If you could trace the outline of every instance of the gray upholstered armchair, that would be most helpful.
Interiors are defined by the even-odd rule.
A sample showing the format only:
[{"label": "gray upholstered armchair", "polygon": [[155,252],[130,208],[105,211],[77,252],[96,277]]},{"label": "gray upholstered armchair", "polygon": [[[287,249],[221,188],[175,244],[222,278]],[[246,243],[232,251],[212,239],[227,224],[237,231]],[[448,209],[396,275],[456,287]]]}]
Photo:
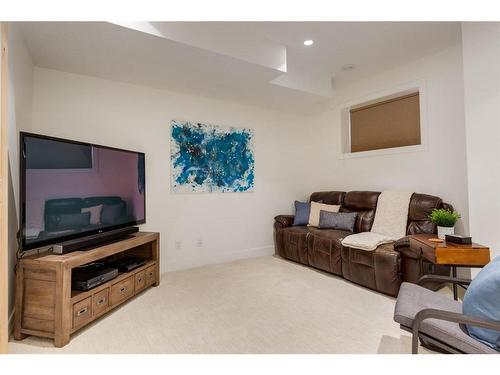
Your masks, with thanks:
[{"label": "gray upholstered armchair", "polygon": [[492,321],[462,314],[462,303],[430,290],[423,287],[426,283],[441,282],[463,285],[468,285],[470,280],[441,276],[428,275],[422,277],[418,284],[402,283],[395,306],[394,319],[402,329],[412,333],[412,354],[418,354],[419,339],[424,346],[436,351],[451,353],[500,354],[499,352],[469,335],[464,325],[472,325],[484,328],[500,331],[500,321]]}]

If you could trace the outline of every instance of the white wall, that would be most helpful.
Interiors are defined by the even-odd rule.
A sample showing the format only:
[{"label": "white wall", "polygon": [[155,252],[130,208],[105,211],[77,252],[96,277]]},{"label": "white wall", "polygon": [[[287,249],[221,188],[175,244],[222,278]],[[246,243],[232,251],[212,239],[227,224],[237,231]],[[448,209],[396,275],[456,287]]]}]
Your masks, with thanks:
[{"label": "white wall", "polygon": [[467,154],[470,232],[474,240],[491,248],[493,256],[500,255],[500,69],[500,23],[462,23],[465,102],[465,117],[467,141]]},{"label": "white wall", "polygon": [[32,109],[33,81],[33,65],[31,57],[24,43],[23,37],[18,25],[14,23],[9,23],[9,76],[8,99],[8,143],[9,165],[9,258],[9,312],[13,311],[14,287],[14,266],[16,262],[15,256],[17,248],[16,234],[18,230],[19,214],[19,202],[18,198],[19,190],[19,139],[18,135],[20,130],[27,130],[31,129]]},{"label": "white wall", "polygon": [[[308,153],[307,148],[314,134],[310,132],[305,118],[228,102],[180,94],[51,70],[35,68],[33,112],[33,132],[142,151],[146,152],[146,170],[147,224],[141,229],[161,232],[162,272],[239,258],[273,253],[273,217],[280,213],[291,213],[294,199],[299,198],[305,199],[315,185],[305,174],[314,161],[315,155]],[[170,192],[170,123],[171,119],[188,120],[255,129],[255,144],[256,170],[255,191],[251,193],[200,194],[174,194]],[[196,246],[199,238],[204,242],[202,247]],[[181,249],[176,247],[176,241],[181,241]]]},{"label": "white wall", "polygon": [[[32,131],[40,133],[144,151],[147,155],[147,223],[143,229],[160,231],[162,236],[163,271],[184,268],[249,256],[272,253],[272,217],[279,213],[291,213],[293,199],[305,199],[312,191],[337,189],[342,190],[364,189],[368,190],[405,189],[437,195],[454,205],[464,217],[457,226],[457,231],[468,233],[467,179],[465,153],[465,131],[463,105],[463,78],[461,45],[451,48],[413,63],[355,83],[347,87],[335,87],[336,108],[317,116],[303,117],[222,101],[180,94],[35,67],[35,81]],[[178,119],[254,128],[256,132],[256,189],[254,193],[232,194],[174,194],[170,193],[169,128],[171,119]],[[397,87],[409,81],[424,81],[428,135],[427,150],[417,152],[340,160],[340,109],[343,103]],[[202,247],[196,246],[199,238],[204,242]]]},{"label": "white wall", "polygon": [[[439,196],[451,204],[463,215],[457,226],[457,232],[468,232],[467,182],[463,101],[463,80],[461,46],[457,45],[433,55],[428,56],[409,64],[357,82],[346,87],[334,87],[334,109],[316,117],[318,142],[316,146],[318,153],[317,158],[323,163],[316,176],[318,186],[325,189],[354,190],[372,190],[397,189],[415,191]],[[423,103],[427,125],[427,146],[424,151],[343,159],[339,159],[341,122],[340,113],[345,103],[364,98],[398,88],[414,81],[423,82],[425,93],[425,103]]]}]

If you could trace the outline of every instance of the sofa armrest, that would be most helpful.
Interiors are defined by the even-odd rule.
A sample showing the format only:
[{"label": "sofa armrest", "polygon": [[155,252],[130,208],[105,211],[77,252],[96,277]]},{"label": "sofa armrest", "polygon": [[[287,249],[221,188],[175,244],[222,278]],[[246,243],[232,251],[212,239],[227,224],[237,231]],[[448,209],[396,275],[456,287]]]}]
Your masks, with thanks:
[{"label": "sofa armrest", "polygon": [[409,236],[404,236],[406,237],[403,237],[394,242],[394,249],[396,250],[402,248],[408,248],[410,245],[410,241]]},{"label": "sofa armrest", "polygon": [[274,218],[275,222],[274,226],[275,226],[276,229],[281,229],[292,226],[294,221],[294,215],[279,215]]}]

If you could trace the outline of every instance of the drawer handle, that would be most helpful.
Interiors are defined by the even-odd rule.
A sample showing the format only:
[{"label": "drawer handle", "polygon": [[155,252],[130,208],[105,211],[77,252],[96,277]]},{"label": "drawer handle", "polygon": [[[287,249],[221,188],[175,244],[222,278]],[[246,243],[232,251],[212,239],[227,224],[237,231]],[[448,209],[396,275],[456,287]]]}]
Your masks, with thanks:
[{"label": "drawer handle", "polygon": [[120,290],[121,293],[122,291],[122,293],[126,291],[128,289],[126,287],[122,287]]},{"label": "drawer handle", "polygon": [[105,300],[107,299],[103,298],[99,300],[98,300],[96,304],[99,305],[100,305],[105,302]]},{"label": "drawer handle", "polygon": [[88,307],[86,307],[84,308],[79,311],[78,310],[77,316],[80,316],[86,314],[88,310]]},{"label": "drawer handle", "polygon": [[153,272],[151,272],[150,271],[149,276],[153,276]]},{"label": "drawer handle", "polygon": [[142,278],[140,278],[139,277],[138,282],[142,282]]}]

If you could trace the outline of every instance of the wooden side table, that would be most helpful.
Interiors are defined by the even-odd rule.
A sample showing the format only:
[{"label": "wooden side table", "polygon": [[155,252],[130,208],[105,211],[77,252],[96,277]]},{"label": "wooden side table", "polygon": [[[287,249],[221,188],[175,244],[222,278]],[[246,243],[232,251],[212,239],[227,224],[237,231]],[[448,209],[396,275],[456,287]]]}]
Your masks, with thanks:
[{"label": "wooden side table", "polygon": [[[428,240],[432,238],[437,238],[436,234],[420,234],[410,236],[410,249],[420,255],[433,264],[440,265],[450,266],[452,270],[452,276],[457,277],[457,267],[476,268],[481,268],[490,262],[490,250],[488,247],[474,243],[470,244],[460,244],[449,242],[433,242]],[[453,284],[453,295],[455,300],[458,300],[457,285]]]}]

